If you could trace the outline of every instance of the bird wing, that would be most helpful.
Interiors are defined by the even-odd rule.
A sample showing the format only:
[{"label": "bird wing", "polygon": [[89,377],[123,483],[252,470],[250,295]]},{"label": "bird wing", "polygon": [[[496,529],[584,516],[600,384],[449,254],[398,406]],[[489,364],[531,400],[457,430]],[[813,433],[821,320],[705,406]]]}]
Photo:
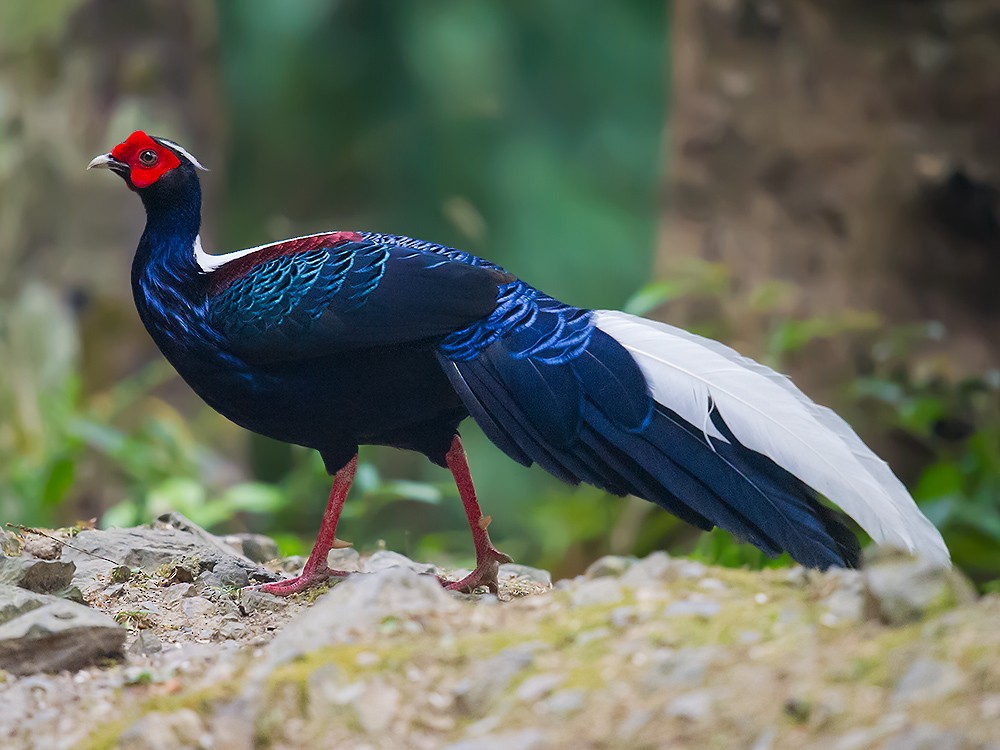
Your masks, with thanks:
[{"label": "bird wing", "polygon": [[449,334],[490,314],[495,308],[499,285],[509,277],[495,268],[481,267],[441,254],[399,244],[376,235],[373,240],[357,233],[334,233],[269,245],[210,271],[206,315],[225,347],[249,362],[260,363],[311,358],[347,350],[430,340]]}]

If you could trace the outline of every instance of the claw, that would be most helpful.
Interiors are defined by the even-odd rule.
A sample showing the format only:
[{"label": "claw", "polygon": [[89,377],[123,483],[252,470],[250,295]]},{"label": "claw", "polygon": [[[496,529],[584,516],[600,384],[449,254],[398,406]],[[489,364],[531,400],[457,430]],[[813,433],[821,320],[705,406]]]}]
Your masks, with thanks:
[{"label": "claw", "polygon": [[448,590],[472,593],[477,588],[485,586],[492,594],[499,594],[498,574],[500,564],[513,562],[511,557],[491,547],[484,555],[485,559],[480,559],[475,570],[467,576],[458,581],[450,582],[443,579],[439,579],[444,587]]},{"label": "claw", "polygon": [[317,570],[305,571],[298,576],[285,580],[259,585],[256,589],[276,596],[285,597],[313,588],[332,578],[341,579],[346,578],[351,572],[335,570],[326,567]]}]

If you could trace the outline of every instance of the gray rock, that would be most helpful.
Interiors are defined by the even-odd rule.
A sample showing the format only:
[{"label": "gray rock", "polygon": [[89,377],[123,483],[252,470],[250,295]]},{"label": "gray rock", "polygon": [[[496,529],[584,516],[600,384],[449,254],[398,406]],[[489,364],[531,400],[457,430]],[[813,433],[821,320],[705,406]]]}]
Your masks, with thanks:
[{"label": "gray rock", "polygon": [[0,583],[16,586],[40,593],[54,593],[68,588],[73,580],[75,565],[71,562],[36,559],[24,557],[10,557],[2,556],[0,560]]},{"label": "gray rock", "polygon": [[0,668],[15,674],[29,674],[42,671],[50,672],[82,668],[102,658],[122,656],[127,631],[107,616],[85,606],[48,595],[27,592],[4,584],[0,589],[0,645]]},{"label": "gray rock", "polygon": [[630,567],[636,562],[636,558],[620,556],[608,555],[602,557],[590,564],[586,570],[584,575],[588,578],[595,578],[607,576],[620,576]]},{"label": "gray rock", "polygon": [[665,552],[657,551],[630,566],[621,577],[622,584],[629,586],[639,586],[646,585],[652,582],[662,580],[671,580],[676,577],[676,572],[673,568],[671,558]]},{"label": "gray rock", "polygon": [[258,612],[279,612],[287,608],[290,604],[290,600],[270,594],[253,587],[245,587],[240,592],[240,604],[246,613]]},{"label": "gray rock", "polygon": [[137,721],[120,736],[118,747],[130,750],[201,750],[206,747],[205,741],[206,729],[201,719],[193,709],[181,709],[172,713],[150,712]]},{"label": "gray rock", "polygon": [[865,613],[870,618],[876,618],[889,625],[900,625],[919,620],[931,612],[938,611],[960,604],[970,603],[976,599],[975,587],[956,569],[936,567],[924,559],[896,556],[878,560],[865,571]]},{"label": "gray rock", "polygon": [[168,603],[175,603],[180,601],[181,599],[195,595],[194,586],[190,583],[180,583],[169,586],[163,596],[163,600]]},{"label": "gray rock", "polygon": [[712,646],[687,648],[677,651],[666,650],[652,654],[650,666],[644,678],[645,684],[651,689],[656,690],[675,687],[694,687],[704,684],[708,669],[718,656],[718,649]]},{"label": "gray rock", "polygon": [[219,559],[211,571],[223,587],[242,588],[250,583],[249,575],[247,567],[238,558],[232,557]]},{"label": "gray rock", "polygon": [[147,573],[155,573],[165,566],[179,563],[186,567],[193,567],[195,572],[214,569],[221,561],[227,561],[243,569],[250,578],[259,581],[277,580],[278,575],[261,567],[244,556],[236,553],[219,539],[175,512],[160,517],[153,528],[141,527],[124,529],[86,530],[75,536],[73,548],[65,547],[63,557],[74,562],[77,567],[74,583],[82,587],[90,586],[99,575],[110,575],[117,564],[126,568],[138,568]]},{"label": "gray rock", "polygon": [[984,696],[980,702],[980,717],[985,721],[991,721],[1000,719],[1000,693],[993,693]]},{"label": "gray rock", "polygon": [[705,599],[698,599],[690,598],[673,602],[666,607],[663,612],[663,617],[697,617],[703,619],[710,619],[718,614],[721,610],[721,606],[719,602]]},{"label": "gray rock", "polygon": [[222,614],[225,619],[241,619],[245,616],[245,612],[241,610],[239,604],[233,599],[228,596],[221,596],[213,600],[221,610]]},{"label": "gray rock", "polygon": [[40,560],[58,560],[62,554],[63,544],[56,539],[42,536],[31,536],[24,542],[24,553]]},{"label": "gray rock", "polygon": [[50,596],[36,593],[7,584],[0,584],[0,626],[14,618],[50,603],[55,598]]},{"label": "gray rock", "polygon": [[556,716],[565,716],[578,712],[584,708],[587,693],[580,689],[569,689],[556,692],[536,705],[536,712]]},{"label": "gray rock", "polygon": [[197,558],[206,553],[214,561],[216,553],[213,548],[207,547],[191,534],[173,529],[162,529],[134,528],[132,529],[86,530],[77,535],[74,542],[75,549],[67,548],[64,553],[66,558],[76,563],[77,573],[73,582],[83,586],[90,584],[99,575],[110,575],[116,564],[93,556],[99,555],[127,568],[139,568],[148,573],[152,573],[162,566],[184,558]]},{"label": "gray rock", "polygon": [[331,550],[327,556],[328,566],[332,569],[347,572],[358,572],[362,570],[362,565],[358,551],[352,547],[346,547]]},{"label": "gray rock", "polygon": [[241,554],[250,560],[257,563],[266,563],[279,558],[280,554],[277,543],[269,537],[263,534],[253,533],[236,533],[219,538],[233,550]]},{"label": "gray rock", "polygon": [[708,571],[707,567],[702,563],[698,561],[688,560],[678,560],[675,564],[677,577],[684,579],[688,579],[703,578],[707,575]]},{"label": "gray rock", "polygon": [[461,740],[446,746],[441,750],[509,750],[513,748],[520,750],[538,750],[545,746],[543,733],[536,729],[527,729],[522,731],[498,733],[475,738]]},{"label": "gray rock", "polygon": [[583,606],[608,605],[620,602],[624,597],[624,588],[617,578],[601,577],[581,582],[576,588],[570,590],[571,601],[573,606]]},{"label": "gray rock", "polygon": [[778,733],[774,727],[769,727],[761,731],[750,748],[750,750],[771,750],[777,737]]},{"label": "gray rock", "polygon": [[155,634],[148,630],[138,630],[134,641],[129,648],[129,653],[140,655],[149,655],[161,652],[163,649],[163,643]]},{"label": "gray rock", "polygon": [[449,611],[461,606],[439,584],[435,577],[418,574],[408,568],[396,567],[376,573],[349,577],[319,598],[309,610],[292,622],[272,641],[267,650],[267,658],[261,661],[264,666],[282,663],[308,651],[328,645],[352,640],[357,633],[371,629],[389,617],[405,619],[442,611]]},{"label": "gray rock", "polygon": [[653,717],[653,712],[647,709],[640,708],[636,709],[632,709],[625,718],[618,726],[616,730],[617,736],[621,739],[628,740],[645,726]]},{"label": "gray rock", "polygon": [[379,550],[364,562],[364,571],[368,573],[376,572],[394,568],[405,568],[420,573],[431,573],[435,569],[433,565],[414,562],[405,556],[396,552],[388,550]]},{"label": "gray rock", "polygon": [[706,577],[698,582],[698,588],[699,588],[705,591],[724,591],[728,589],[728,586],[722,581],[716,578],[710,577]]},{"label": "gray rock", "polygon": [[247,626],[242,622],[238,620],[228,620],[223,622],[219,628],[218,633],[219,637],[225,640],[240,639],[247,633]]},{"label": "gray rock", "polygon": [[340,668],[331,663],[325,663],[312,670],[306,679],[305,697],[307,714],[314,719],[329,715],[331,706],[345,705],[348,701],[341,699],[341,694],[347,682]]},{"label": "gray rock", "polygon": [[620,606],[611,611],[611,623],[615,628],[624,629],[639,619],[639,613],[635,606]]},{"label": "gray rock", "polygon": [[506,648],[494,656],[476,664],[471,675],[461,680],[454,690],[456,706],[467,715],[478,717],[484,716],[496,700],[519,674],[534,663],[534,655],[532,651],[523,647]]},{"label": "gray rock", "polygon": [[202,624],[212,616],[217,614],[217,608],[215,604],[204,597],[196,596],[194,597],[186,598],[182,600],[181,607],[183,613],[193,625],[198,625]]},{"label": "gray rock", "polygon": [[916,659],[896,684],[893,700],[898,705],[929,701],[939,701],[961,690],[966,680],[959,668],[952,664],[924,657]]},{"label": "gray rock", "polygon": [[548,588],[552,588],[552,581],[551,572],[544,570],[524,565],[509,563],[499,565],[498,577],[501,582],[513,578],[525,580],[542,585]]},{"label": "gray rock", "polygon": [[370,735],[375,735],[386,730],[398,713],[400,702],[400,695],[399,690],[390,685],[377,681],[369,684],[352,704],[362,729]]},{"label": "gray rock", "polygon": [[279,559],[276,564],[280,571],[287,573],[294,573],[302,570],[307,560],[306,557],[299,555],[293,555]]},{"label": "gray rock", "polygon": [[711,692],[707,690],[696,690],[681,695],[670,702],[667,707],[666,712],[668,716],[685,719],[691,721],[702,721],[711,717],[713,700]]},{"label": "gray rock", "polygon": [[611,630],[606,627],[596,627],[577,632],[575,639],[577,645],[582,646],[592,642],[604,640],[611,636]]},{"label": "gray rock", "polygon": [[517,688],[516,696],[521,702],[532,703],[549,694],[565,681],[566,676],[558,673],[544,673],[527,677]]},{"label": "gray rock", "polygon": [[925,724],[919,724],[907,728],[887,738],[882,746],[883,750],[958,750],[971,746],[960,733]]},{"label": "gray rock", "polygon": [[827,577],[834,577],[837,581],[837,586],[830,594],[823,598],[820,602],[837,621],[847,621],[851,622],[859,620],[864,616],[865,606],[864,578],[860,571],[836,569],[827,572]]}]

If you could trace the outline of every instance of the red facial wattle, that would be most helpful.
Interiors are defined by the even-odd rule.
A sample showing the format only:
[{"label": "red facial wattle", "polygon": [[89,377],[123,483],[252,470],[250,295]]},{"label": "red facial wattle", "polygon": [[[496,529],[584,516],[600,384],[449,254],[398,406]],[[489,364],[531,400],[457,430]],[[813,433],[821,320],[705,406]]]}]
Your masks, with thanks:
[{"label": "red facial wattle", "polygon": [[[113,158],[129,165],[131,182],[137,188],[144,188],[153,184],[165,174],[180,165],[180,159],[169,149],[157,142],[143,131],[135,131],[125,141],[114,148],[111,153]],[[153,151],[156,157],[154,163],[145,163],[142,158],[143,153]]]}]

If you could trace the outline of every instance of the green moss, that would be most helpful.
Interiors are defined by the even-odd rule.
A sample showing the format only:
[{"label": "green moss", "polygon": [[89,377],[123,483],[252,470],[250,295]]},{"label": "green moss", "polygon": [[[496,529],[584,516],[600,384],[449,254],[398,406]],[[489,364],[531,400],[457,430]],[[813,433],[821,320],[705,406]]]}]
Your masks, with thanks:
[{"label": "green moss", "polygon": [[302,592],[293,595],[293,600],[298,601],[302,601],[311,604],[315,602],[318,598],[329,591],[338,581],[325,581]]},{"label": "green moss", "polygon": [[119,739],[122,734],[128,727],[130,722],[123,719],[120,719],[101,724],[78,748],[78,750],[115,750],[118,744]]},{"label": "green moss", "polygon": [[[236,696],[236,682],[225,682],[202,689],[170,695],[151,696],[130,709],[124,709],[122,718],[101,725],[79,746],[77,750],[113,750],[117,747],[121,734],[142,717],[152,712],[171,713],[188,707],[201,715],[208,713],[214,704]],[[126,695],[126,691],[120,691],[119,696]],[[117,700],[118,705],[123,701]]]}]

